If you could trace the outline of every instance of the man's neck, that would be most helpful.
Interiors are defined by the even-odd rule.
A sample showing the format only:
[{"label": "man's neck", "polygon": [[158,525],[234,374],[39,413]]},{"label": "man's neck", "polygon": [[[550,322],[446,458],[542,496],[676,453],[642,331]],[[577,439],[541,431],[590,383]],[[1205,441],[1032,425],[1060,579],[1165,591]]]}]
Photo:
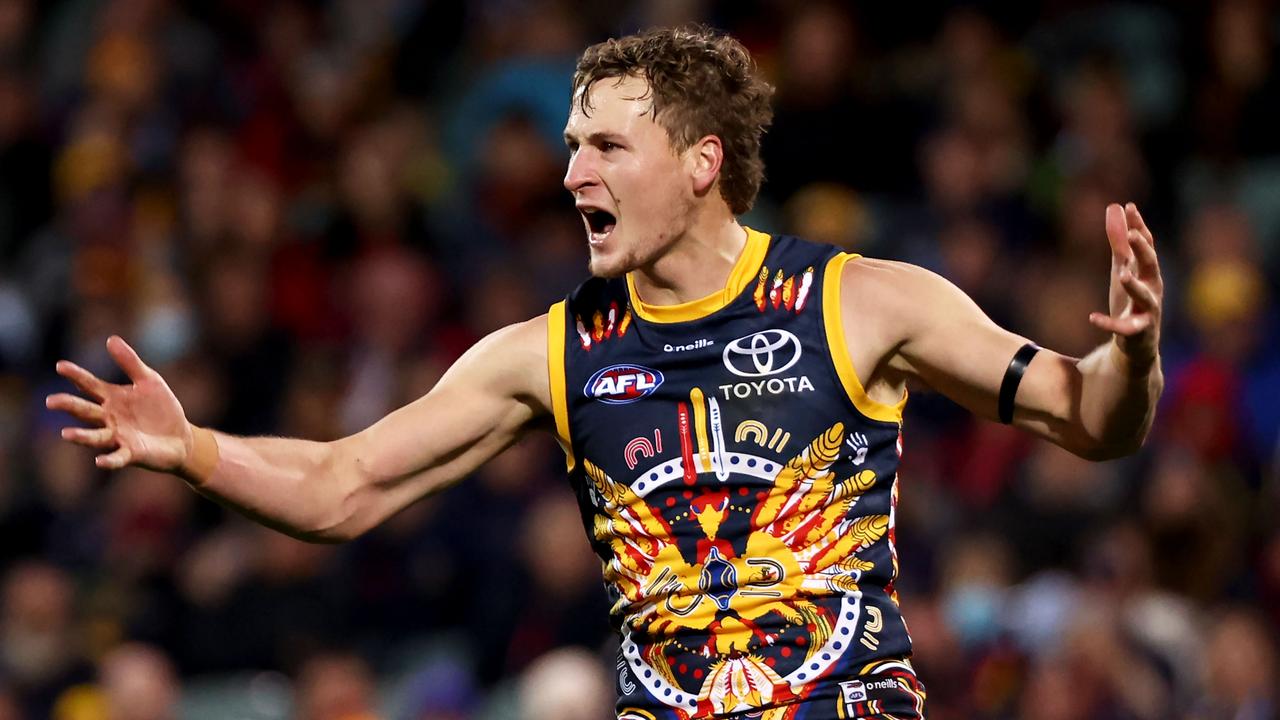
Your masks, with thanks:
[{"label": "man's neck", "polygon": [[747,241],[747,232],[732,215],[711,222],[695,223],[679,238],[672,245],[666,253],[649,266],[636,269],[631,274],[636,293],[648,305],[675,305],[697,300],[723,289]]}]

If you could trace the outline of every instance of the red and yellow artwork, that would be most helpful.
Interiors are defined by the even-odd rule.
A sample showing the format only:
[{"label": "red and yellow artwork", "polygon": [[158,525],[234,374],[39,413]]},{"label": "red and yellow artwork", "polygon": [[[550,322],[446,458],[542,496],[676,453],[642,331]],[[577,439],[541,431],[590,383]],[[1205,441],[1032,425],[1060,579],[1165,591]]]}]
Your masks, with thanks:
[{"label": "red and yellow artwork", "polygon": [[[630,670],[657,697],[689,719],[776,705],[800,698],[815,677],[849,646],[834,630],[851,625],[860,575],[873,567],[858,554],[881,539],[890,528],[887,514],[850,517],[850,510],[877,479],[869,468],[840,479],[832,469],[846,437],[843,425],[837,422],[784,464],[764,462],[765,458],[733,453],[717,461],[777,469],[757,483],[733,482],[733,476],[717,473],[721,482],[692,488],[683,481],[686,472],[714,473],[710,457],[687,451],[670,463],[671,483],[620,483],[585,458],[583,465],[597,499],[593,535],[612,549],[603,573],[620,595],[614,610],[625,618],[624,656],[630,650]],[[725,531],[729,522],[736,523],[731,543]]]},{"label": "red and yellow artwork", "polygon": [[581,346],[585,350],[590,350],[593,346],[616,336],[620,338],[626,335],[632,322],[632,315],[629,307],[620,309],[617,302],[611,302],[607,311],[597,310],[591,315],[589,327],[580,315],[575,317],[575,323]]},{"label": "red and yellow artwork", "polygon": [[780,269],[775,272],[771,281],[769,268],[762,265],[752,297],[755,304],[760,313],[770,309],[776,310],[780,309],[798,314],[807,306],[814,275],[814,269],[811,265],[801,274],[788,276]]}]

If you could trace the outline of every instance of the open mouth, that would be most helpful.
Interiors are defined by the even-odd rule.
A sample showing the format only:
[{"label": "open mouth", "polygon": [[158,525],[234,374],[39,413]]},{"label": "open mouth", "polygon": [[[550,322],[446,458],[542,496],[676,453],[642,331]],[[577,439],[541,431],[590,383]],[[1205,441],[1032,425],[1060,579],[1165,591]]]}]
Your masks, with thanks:
[{"label": "open mouth", "polygon": [[616,217],[608,211],[591,208],[582,208],[581,212],[587,225],[591,242],[602,242],[614,229],[617,223]]}]

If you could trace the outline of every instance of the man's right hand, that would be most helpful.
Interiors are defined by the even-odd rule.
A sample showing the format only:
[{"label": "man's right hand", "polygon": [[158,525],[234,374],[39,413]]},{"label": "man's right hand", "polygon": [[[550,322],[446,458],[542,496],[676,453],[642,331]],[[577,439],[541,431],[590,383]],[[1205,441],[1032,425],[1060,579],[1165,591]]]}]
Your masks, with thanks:
[{"label": "man's right hand", "polygon": [[107,340],[107,350],[129,379],[126,384],[110,384],[71,362],[58,362],[56,371],[76,384],[81,394],[59,393],[46,398],[48,408],[67,412],[89,427],[63,429],[62,438],[102,452],[95,460],[99,468],[116,469],[129,465],[176,474],[199,492],[237,510],[256,521],[308,541],[329,542],[351,540],[422,497],[457,482],[533,428],[544,426],[553,413],[548,354],[549,318],[545,315],[492,333],[464,354],[430,392],[355,434],[328,442],[272,437],[237,437],[190,425],[173,391],[120,337]]},{"label": "man's right hand", "polygon": [[134,465],[156,471],[181,473],[193,454],[195,433],[174,393],[158,373],[143,363],[134,350],[119,336],[111,336],[106,343],[108,352],[129,378],[130,384],[110,384],[72,362],[64,360],[57,363],[56,372],[73,382],[85,397],[67,393],[52,394],[45,399],[47,408],[66,412],[89,426],[85,428],[62,428],[61,435],[64,439],[103,452],[94,459],[98,468],[113,469]]}]

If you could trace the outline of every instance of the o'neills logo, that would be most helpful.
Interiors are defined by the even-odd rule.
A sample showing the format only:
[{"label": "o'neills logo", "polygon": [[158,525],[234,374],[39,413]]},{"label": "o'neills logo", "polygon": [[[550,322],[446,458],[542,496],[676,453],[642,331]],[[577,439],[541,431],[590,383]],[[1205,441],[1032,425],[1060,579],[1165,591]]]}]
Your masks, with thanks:
[{"label": "o'neills logo", "polygon": [[609,404],[626,404],[635,402],[653,393],[662,383],[664,378],[661,372],[641,366],[628,364],[620,364],[606,367],[593,374],[584,387],[584,393],[587,397],[596,399]]},{"label": "o'neills logo", "polygon": [[702,338],[688,344],[665,344],[663,348],[665,352],[680,352],[699,349],[714,345],[714,340]]}]

